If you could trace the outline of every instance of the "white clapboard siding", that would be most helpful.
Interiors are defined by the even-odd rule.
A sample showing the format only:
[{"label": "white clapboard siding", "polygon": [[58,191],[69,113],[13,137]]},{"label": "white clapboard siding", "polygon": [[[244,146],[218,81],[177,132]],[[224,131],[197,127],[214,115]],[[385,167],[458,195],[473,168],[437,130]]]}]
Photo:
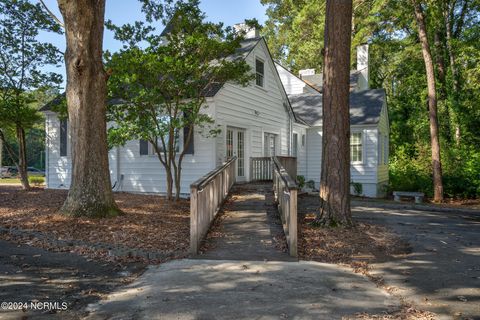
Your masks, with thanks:
[{"label": "white clapboard siding", "polygon": [[[298,135],[297,150],[297,175],[300,175],[305,177],[306,179],[307,171],[307,149],[306,132],[307,134],[306,126],[303,126],[298,124],[294,124],[293,128],[293,132],[297,134]],[[302,145],[302,136],[305,135],[305,143],[306,144]]]},{"label": "white clapboard siding", "polygon": [[228,83],[218,92],[214,99],[216,114],[216,123],[222,130],[221,134],[216,137],[216,163],[219,164],[225,160],[225,146],[226,142],[225,133],[228,126],[245,129],[246,147],[246,173],[249,173],[249,157],[260,157],[264,155],[264,133],[272,133],[277,135],[277,155],[289,155],[290,131],[290,116],[287,109],[288,103],[280,81],[277,75],[275,67],[268,54],[265,43],[262,39],[247,57],[246,61],[250,66],[253,73],[255,69],[255,58],[260,58],[265,64],[264,88],[258,87],[253,83],[246,87]]},{"label": "white clapboard siding", "polygon": [[[356,126],[352,126],[351,131],[354,132],[362,132],[363,144],[363,163],[351,165],[351,180],[354,182],[361,183],[363,187],[363,192],[365,196],[373,197],[377,196],[376,186],[377,180],[377,130],[376,128]],[[318,126],[307,129],[307,180],[313,180],[317,188],[319,187],[321,172],[322,142],[322,128]],[[373,186],[368,185],[373,183]]]},{"label": "white clapboard siding", "polygon": [[303,80],[292,73],[285,67],[275,62],[275,66],[277,70],[282,83],[287,94],[288,95],[292,95],[306,93],[317,93],[318,91],[305,82]]},{"label": "white clapboard siding", "polygon": [[[125,146],[109,150],[109,161],[112,185],[115,191],[121,191],[155,193],[166,193],[165,171],[158,158],[153,155],[140,155],[138,139],[127,142]],[[71,158],[69,152],[67,157],[60,157],[59,129],[60,123],[56,115],[48,112],[46,121],[47,129],[47,140],[48,164],[47,188],[69,188],[71,175]],[[188,195],[190,184],[214,168],[214,139],[206,137],[195,129],[194,143],[195,155],[185,155],[183,162],[181,192]]]},{"label": "white clapboard siding", "polygon": [[[71,172],[71,163],[70,152],[68,152],[66,157],[60,157],[60,122],[55,113],[46,113],[46,157],[47,161],[46,166],[47,171],[46,184],[46,188],[61,189],[68,188],[70,184]],[[70,139],[68,139],[67,149],[70,150]]]}]

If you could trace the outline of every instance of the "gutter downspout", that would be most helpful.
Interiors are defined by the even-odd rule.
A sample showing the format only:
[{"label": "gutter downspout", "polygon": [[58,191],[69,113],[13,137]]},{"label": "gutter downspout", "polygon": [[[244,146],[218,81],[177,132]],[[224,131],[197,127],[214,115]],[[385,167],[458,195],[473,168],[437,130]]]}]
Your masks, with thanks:
[{"label": "gutter downspout", "polygon": [[50,176],[49,171],[49,125],[49,116],[50,115],[46,114],[45,121],[45,169],[45,173],[46,179],[45,184],[46,188],[49,188],[49,180]]},{"label": "gutter downspout", "polygon": [[116,189],[118,189],[115,191],[121,191],[123,180],[120,173],[120,147],[117,146],[116,149],[116,178],[118,185]]}]

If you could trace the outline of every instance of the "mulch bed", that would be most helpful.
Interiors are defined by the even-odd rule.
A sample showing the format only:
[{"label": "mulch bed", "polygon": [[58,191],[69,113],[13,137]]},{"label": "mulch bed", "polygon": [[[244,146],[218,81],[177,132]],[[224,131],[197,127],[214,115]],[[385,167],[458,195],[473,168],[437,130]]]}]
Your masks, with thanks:
[{"label": "mulch bed", "polygon": [[[30,191],[23,191],[17,186],[10,186],[2,185],[0,189],[0,228],[13,231],[0,233],[0,239],[11,240],[53,250],[77,252],[95,258],[130,260],[153,260],[148,262],[185,256],[189,246],[189,201],[167,202],[162,196],[121,193],[115,193],[115,199],[119,207],[125,214],[117,217],[100,219],[74,218],[59,214],[58,211],[67,195],[67,190],[58,190],[35,188]],[[21,236],[14,230],[30,230],[35,232]],[[162,253],[151,259],[147,256],[149,252]],[[138,250],[143,255],[135,255]]]},{"label": "mulch bed", "polygon": [[365,262],[377,262],[390,260],[396,256],[410,253],[410,249],[409,245],[395,234],[383,226],[357,222],[354,228],[330,228],[320,227],[312,225],[317,211],[320,205],[318,196],[312,196],[306,195],[299,198],[299,258],[306,260],[313,260],[321,262],[345,264],[349,265],[356,266]]}]

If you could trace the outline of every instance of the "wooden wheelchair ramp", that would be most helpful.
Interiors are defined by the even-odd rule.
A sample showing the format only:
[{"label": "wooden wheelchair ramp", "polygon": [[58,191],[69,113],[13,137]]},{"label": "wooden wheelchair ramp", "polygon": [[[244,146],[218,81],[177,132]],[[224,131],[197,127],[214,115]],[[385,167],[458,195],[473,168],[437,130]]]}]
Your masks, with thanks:
[{"label": "wooden wheelchair ramp", "polygon": [[201,247],[200,252],[195,258],[218,260],[281,261],[298,261],[289,255],[285,236],[282,226],[282,222],[278,213],[277,207],[274,203],[274,195],[271,182],[258,182],[247,184],[237,184],[232,187],[230,194],[220,211],[218,216],[208,233],[206,239]]}]

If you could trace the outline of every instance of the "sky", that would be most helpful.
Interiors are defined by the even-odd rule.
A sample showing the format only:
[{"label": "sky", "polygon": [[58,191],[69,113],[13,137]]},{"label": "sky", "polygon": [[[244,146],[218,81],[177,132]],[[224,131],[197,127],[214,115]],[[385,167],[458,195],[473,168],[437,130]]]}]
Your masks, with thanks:
[{"label": "sky", "polygon": [[[259,0],[201,0],[201,9],[206,13],[208,21],[217,22],[222,22],[227,26],[242,22],[246,19],[256,18],[262,25],[266,19],[265,11],[266,7],[262,6]],[[141,6],[138,0],[106,0],[106,20],[109,19],[115,24],[119,25],[145,19],[141,11]],[[63,52],[65,49],[65,40],[64,35],[42,32],[39,37],[39,41],[53,43]],[[116,51],[121,47],[121,43],[113,38],[113,33],[105,29],[104,40],[104,50]],[[44,2],[55,15],[61,19],[56,0],[45,0]],[[65,77],[65,68],[63,64],[59,68],[51,67],[48,68],[49,71],[54,71],[61,74]],[[162,26],[159,25],[157,29],[161,32]]]}]

